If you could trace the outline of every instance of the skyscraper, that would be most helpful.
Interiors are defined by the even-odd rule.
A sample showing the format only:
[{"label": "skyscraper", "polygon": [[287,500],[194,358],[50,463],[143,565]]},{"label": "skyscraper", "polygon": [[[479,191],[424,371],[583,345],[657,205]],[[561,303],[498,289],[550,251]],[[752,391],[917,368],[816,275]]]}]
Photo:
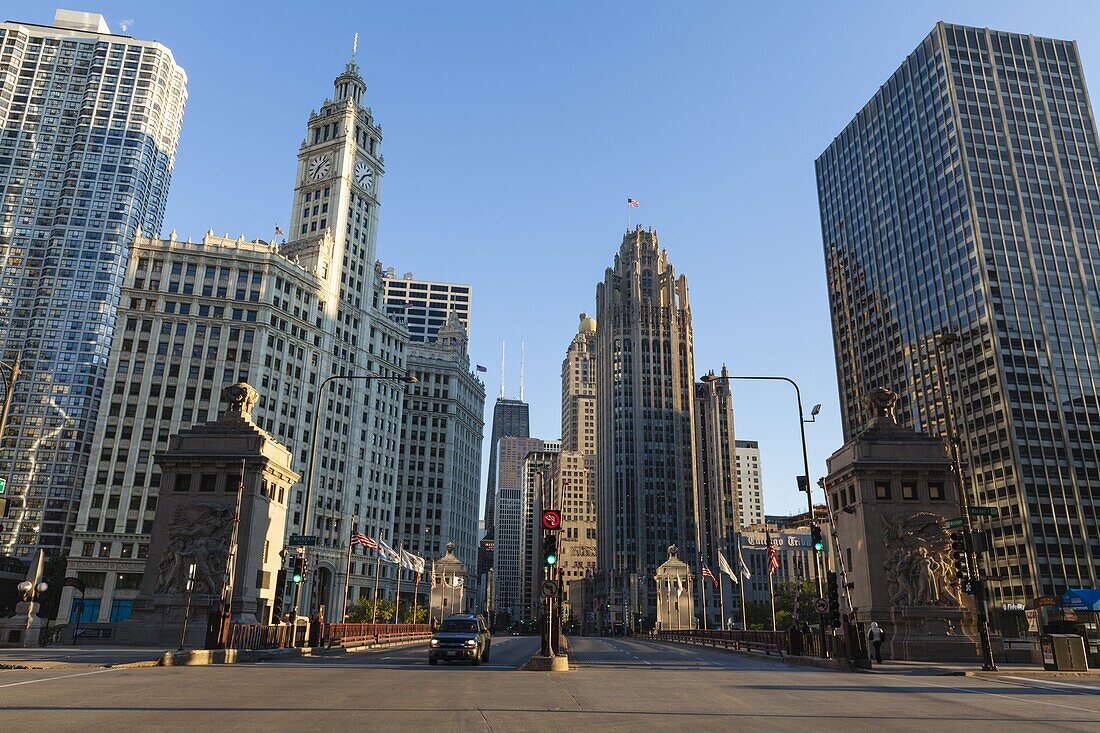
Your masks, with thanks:
[{"label": "skyscraper", "polygon": [[596,413],[596,321],[582,312],[577,332],[569,346],[562,364],[562,451],[553,456],[552,469],[555,507],[562,511],[558,572],[563,584],[565,602],[570,613],[578,620],[583,619],[583,604],[575,604],[569,596],[570,582],[584,579],[596,566],[596,450],[597,446]]},{"label": "skyscraper", "polygon": [[432,343],[412,343],[408,349],[407,369],[419,382],[406,388],[398,472],[397,504],[393,537],[415,553],[427,557],[440,557],[449,541],[455,543],[455,555],[468,567],[474,567],[479,536],[477,522],[480,488],[485,387],[470,370],[467,334],[457,315],[452,312]]},{"label": "skyscraper", "polygon": [[762,481],[760,471],[760,451],[758,442],[751,440],[735,440],[735,449],[738,505],[739,509],[739,525],[743,527],[763,523],[765,519],[762,495]]},{"label": "skyscraper", "polygon": [[846,441],[858,430],[866,392],[881,385],[899,392],[898,422],[943,435],[948,408],[959,435],[965,486],[973,503],[991,508],[992,547],[986,557],[995,609],[1078,587],[1096,587],[1100,573],[1100,396],[1100,339],[1097,335],[1100,185],[1097,131],[1076,46],[1073,42],[939,23],[817,160],[817,181]]},{"label": "skyscraper", "polygon": [[0,23],[0,268],[0,362],[21,361],[0,452],[11,501],[7,518],[0,520],[0,553],[28,556],[39,547],[57,553],[72,530],[104,390],[108,352],[114,333],[119,297],[131,242],[138,230],[155,233],[161,227],[186,99],[186,75],[163,44],[112,34],[101,15],[58,10],[52,27],[13,22]]},{"label": "skyscraper", "polygon": [[453,313],[469,335],[470,323],[471,285],[419,280],[414,279],[411,272],[397,278],[393,268],[388,268],[384,276],[385,302],[385,312],[394,319],[405,322],[410,334],[410,341],[414,343],[434,341],[439,331]]},{"label": "skyscraper", "polygon": [[545,442],[537,438],[510,436],[503,436],[496,445],[494,465],[496,466],[495,497],[496,510],[501,511],[499,533],[496,537],[495,552],[490,558],[494,576],[495,591],[493,595],[494,611],[510,613],[513,619],[528,615],[529,608],[525,608],[526,551],[529,535],[525,516],[529,506],[526,495],[525,462],[529,453],[543,450]]},{"label": "skyscraper", "polygon": [[657,567],[667,559],[669,545],[677,544],[682,558],[696,569],[694,402],[694,354],[687,277],[677,276],[654,231],[638,228],[627,233],[603,282],[597,285],[597,423],[599,436],[597,490],[598,558],[600,569],[613,572],[619,601],[612,601],[612,609],[625,607],[621,596],[638,597],[640,608],[633,609],[647,618],[655,616],[656,589],[653,578]]},{"label": "skyscraper", "polygon": [[485,519],[487,536],[492,537],[494,526],[494,508],[499,470],[498,465],[498,448],[500,439],[506,437],[530,437],[529,426],[529,406],[526,402],[499,397],[494,405],[486,497]]},{"label": "skyscraper", "polygon": [[[695,524],[702,562],[707,563],[725,589],[732,590],[729,578],[719,573],[717,556],[721,554],[728,561],[736,557],[736,535],[742,523],[737,496],[736,453],[733,409],[727,369],[723,366],[721,378],[714,379],[712,374],[695,384],[695,409],[696,481]],[[700,595],[698,609],[708,608],[709,616],[707,626],[722,628],[722,618],[717,597],[705,603]],[[707,592],[708,584],[698,583],[699,594]],[[732,592],[725,595],[732,598]]]},{"label": "skyscraper", "polygon": [[[333,95],[307,120],[306,137],[299,149],[290,241],[284,244],[217,237],[210,231],[200,243],[137,237],[123,283],[118,338],[110,349],[105,377],[111,388],[95,434],[93,459],[85,478],[77,532],[70,552],[71,571],[92,573],[89,596],[102,598],[95,621],[123,620],[134,592],[112,586],[117,575],[140,573],[161,475],[151,458],[166,446],[169,434],[214,414],[216,397],[227,384],[246,380],[261,393],[253,419],[291,450],[294,469],[304,475],[287,500],[287,533],[317,536],[317,544],[308,550],[311,570],[303,586],[303,610],[324,604],[331,615],[342,608],[349,536],[352,528],[389,541],[395,522],[398,449],[405,386],[393,380],[334,380],[319,394],[319,386],[329,375],[372,374],[393,378],[406,374],[408,331],[383,313],[381,269],[374,259],[381,163],[379,130],[362,101],[365,85],[353,61],[334,81]],[[374,588],[374,563],[354,560],[350,574],[351,600]],[[315,410],[321,411],[310,503],[304,498]],[[393,593],[393,566],[385,564],[380,588],[388,595]]]}]

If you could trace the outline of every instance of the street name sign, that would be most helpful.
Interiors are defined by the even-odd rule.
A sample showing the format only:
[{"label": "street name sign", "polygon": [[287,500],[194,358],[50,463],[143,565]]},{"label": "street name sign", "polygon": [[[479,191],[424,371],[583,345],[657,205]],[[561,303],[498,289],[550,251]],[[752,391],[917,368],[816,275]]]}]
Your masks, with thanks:
[{"label": "street name sign", "polygon": [[960,517],[946,520],[946,525],[948,529],[960,529],[963,525],[963,519]]},{"label": "street name sign", "polygon": [[288,542],[289,546],[316,546],[318,537],[315,535],[290,535]]},{"label": "street name sign", "polygon": [[1000,515],[996,507],[975,506],[970,508],[970,514],[973,516],[987,516],[992,517]]}]

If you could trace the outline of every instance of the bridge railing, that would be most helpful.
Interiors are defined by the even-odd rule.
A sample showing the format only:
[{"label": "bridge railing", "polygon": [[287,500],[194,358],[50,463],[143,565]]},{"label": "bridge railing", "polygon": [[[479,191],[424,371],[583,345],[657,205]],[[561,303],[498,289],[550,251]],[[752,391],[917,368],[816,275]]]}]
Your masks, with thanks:
[{"label": "bridge railing", "polygon": [[428,639],[432,634],[431,626],[427,624],[380,624],[358,623],[332,623],[323,625],[320,636],[320,645],[329,648],[336,646],[346,646],[367,643],[396,643]]},{"label": "bridge railing", "polygon": [[789,653],[787,634],[783,632],[732,630],[695,630],[661,631],[656,632],[656,637],[661,640],[760,652],[765,654],[781,656]]},{"label": "bridge railing", "polygon": [[304,645],[309,628],[304,624],[298,624],[295,628],[288,624],[267,625],[263,624],[232,624],[230,628],[228,648],[243,650],[258,650],[284,648]]}]

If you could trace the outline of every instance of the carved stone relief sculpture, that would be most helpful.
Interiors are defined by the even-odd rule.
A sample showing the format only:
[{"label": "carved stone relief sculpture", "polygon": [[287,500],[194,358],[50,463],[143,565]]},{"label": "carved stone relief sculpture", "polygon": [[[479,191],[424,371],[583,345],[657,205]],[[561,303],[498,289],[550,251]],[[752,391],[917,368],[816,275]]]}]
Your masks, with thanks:
[{"label": "carved stone relief sculpture", "polygon": [[180,593],[185,590],[188,570],[190,563],[196,564],[196,578],[194,592],[200,594],[215,594],[220,592],[222,579],[225,571],[232,520],[232,511],[230,507],[210,503],[200,502],[180,506],[174,511],[167,530],[168,539],[158,570],[156,593]]},{"label": "carved stone relief sculpture", "polygon": [[958,607],[963,604],[955,584],[955,571],[948,559],[950,540],[943,517],[928,511],[884,517],[885,527],[882,539],[889,557],[884,563],[890,596],[891,605],[903,607],[919,606],[928,607]]}]

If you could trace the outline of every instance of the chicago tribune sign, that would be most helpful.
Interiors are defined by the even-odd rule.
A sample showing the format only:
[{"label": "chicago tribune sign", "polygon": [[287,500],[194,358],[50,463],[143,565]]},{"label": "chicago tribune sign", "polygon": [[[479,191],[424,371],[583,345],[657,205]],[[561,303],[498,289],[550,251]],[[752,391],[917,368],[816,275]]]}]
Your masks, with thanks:
[{"label": "chicago tribune sign", "polygon": [[[810,548],[811,541],[809,532],[802,534],[789,534],[775,535],[770,537],[770,544],[778,549],[787,547]],[[752,547],[766,547],[768,544],[768,537],[764,534],[742,534],[745,545]]]}]

